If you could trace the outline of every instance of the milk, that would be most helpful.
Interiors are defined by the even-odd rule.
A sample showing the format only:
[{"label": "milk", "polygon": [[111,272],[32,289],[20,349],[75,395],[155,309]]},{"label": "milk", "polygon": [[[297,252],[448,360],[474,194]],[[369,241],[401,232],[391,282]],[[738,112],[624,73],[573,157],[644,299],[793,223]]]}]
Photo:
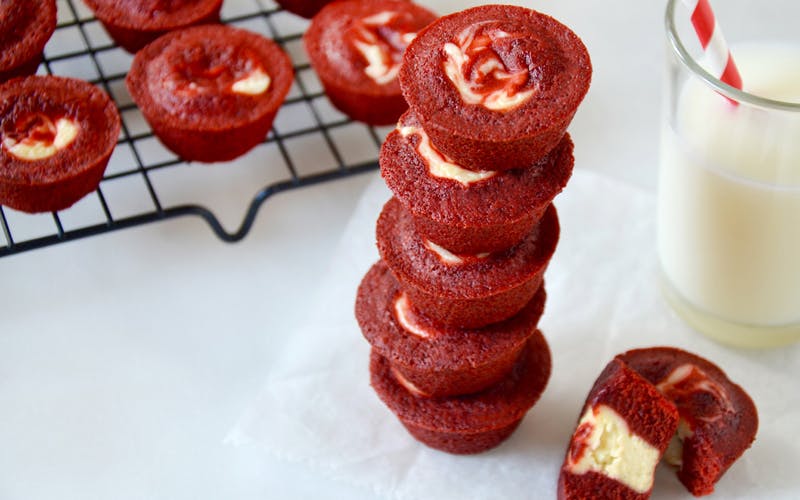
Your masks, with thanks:
[{"label": "milk", "polygon": [[[766,345],[794,340],[800,335],[800,111],[783,111],[744,104],[734,106],[694,76],[678,90],[676,109],[663,129],[659,186],[658,248],[668,294],[694,326],[719,339],[741,345]],[[760,44],[734,46],[734,55],[749,93],[776,100],[800,103],[800,47]]]}]

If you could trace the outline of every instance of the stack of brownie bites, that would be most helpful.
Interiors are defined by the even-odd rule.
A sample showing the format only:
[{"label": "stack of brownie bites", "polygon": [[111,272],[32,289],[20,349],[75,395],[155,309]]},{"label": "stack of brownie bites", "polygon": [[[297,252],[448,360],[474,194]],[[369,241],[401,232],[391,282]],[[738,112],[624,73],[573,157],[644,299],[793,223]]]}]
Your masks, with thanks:
[{"label": "stack of brownie bites", "polygon": [[548,16],[520,7],[489,5],[442,17],[417,34],[405,52],[399,80],[409,107],[383,145],[380,157],[381,173],[395,196],[385,204],[377,224],[377,242],[381,258],[365,275],[357,294],[356,315],[364,336],[372,346],[370,366],[372,388],[414,437],[429,446],[452,453],[477,453],[496,446],[510,435],[544,390],[550,376],[551,360],[547,342],[537,327],[545,305],[543,274],[555,250],[559,234],[558,216],[550,201],[565,187],[573,168],[573,144],[565,131],[590,84],[591,66],[587,50],[574,32]]}]

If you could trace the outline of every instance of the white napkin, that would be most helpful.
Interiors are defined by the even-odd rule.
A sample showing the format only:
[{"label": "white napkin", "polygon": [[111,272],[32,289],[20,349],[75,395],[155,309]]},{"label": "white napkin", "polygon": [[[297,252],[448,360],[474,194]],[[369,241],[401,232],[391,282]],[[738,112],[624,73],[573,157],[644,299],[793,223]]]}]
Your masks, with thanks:
[{"label": "white napkin", "polygon": [[[509,440],[494,450],[476,456],[454,456],[427,448],[415,441],[369,387],[368,360],[369,346],[362,336],[353,315],[355,291],[363,275],[378,258],[374,242],[374,228],[381,206],[391,196],[377,176],[365,193],[332,257],[330,270],[308,304],[308,323],[285,334],[293,337],[266,383],[262,393],[228,436],[227,442],[237,445],[255,444],[289,461],[300,462],[335,479],[370,488],[389,497],[455,499],[554,498],[559,467],[586,394],[605,364],[617,353],[636,347],[668,345],[684,348],[714,361],[751,394],[759,410],[761,425],[755,444],[718,484],[714,498],[796,498],[800,491],[800,475],[795,470],[800,461],[800,346],[768,351],[741,351],[720,346],[685,327],[663,301],[658,288],[654,219],[654,195],[579,169],[557,202],[562,230],[558,248],[545,277],[549,300],[540,325],[553,352],[553,373],[545,393]],[[653,499],[692,498],[667,467],[658,469]]]}]

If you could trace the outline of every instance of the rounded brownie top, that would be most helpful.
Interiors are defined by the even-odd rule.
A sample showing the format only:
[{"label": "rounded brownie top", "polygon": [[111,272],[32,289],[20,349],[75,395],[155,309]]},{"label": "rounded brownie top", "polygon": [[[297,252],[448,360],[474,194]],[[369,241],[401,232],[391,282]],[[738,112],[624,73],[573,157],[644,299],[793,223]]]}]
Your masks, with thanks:
[{"label": "rounded brownie top", "polygon": [[304,37],[304,41],[312,64],[323,80],[331,82],[337,86],[357,90],[362,93],[377,94],[400,94],[397,76],[405,48],[421,29],[437,18],[434,13],[407,0],[344,0],[328,4],[314,17]]},{"label": "rounded brownie top", "polygon": [[222,0],[84,0],[88,7],[93,10],[97,18],[113,25],[133,30],[150,31],[168,30],[192,24],[210,15],[221,8]]},{"label": "rounded brownie top", "polygon": [[255,33],[222,25],[204,25],[171,32],[150,44],[136,54],[126,82],[133,99],[145,112],[148,117],[174,123],[180,123],[182,128],[205,129],[225,128],[251,122],[255,118],[274,111],[280,106],[292,83],[293,69],[289,58],[275,42]]},{"label": "rounded brownie top", "polygon": [[553,123],[573,114],[588,90],[591,78],[591,62],[585,46],[571,30],[551,17],[526,8],[504,5],[485,5],[442,17],[421,31],[406,51],[399,78],[404,97],[423,122],[447,128],[464,137],[480,137],[484,140],[501,141],[513,137],[532,136],[549,129]]},{"label": "rounded brownie top", "polygon": [[732,382],[720,368],[711,362],[699,356],[680,349],[669,347],[655,347],[627,351],[617,357],[656,386],[665,396],[675,402],[683,418],[693,427],[699,424],[716,422],[720,420],[734,420],[752,430],[751,440],[757,426],[757,413],[754,403],[747,393],[738,385]]},{"label": "rounded brownie top", "polygon": [[713,442],[714,451],[724,457],[730,457],[730,463],[750,446],[756,435],[758,424],[757,410],[750,396],[738,385],[732,382],[718,366],[700,356],[673,347],[654,347],[632,350],[621,354],[617,357],[657,387],[666,397],[674,402],[682,418],[694,433]]},{"label": "rounded brownie top", "polygon": [[418,369],[443,370],[457,370],[470,367],[479,367],[509,351],[517,349],[532,335],[543,312],[546,295],[543,286],[520,313],[510,319],[479,329],[444,328],[436,325],[426,318],[413,312],[413,307],[401,313],[413,317],[412,322],[416,333],[406,330],[398,317],[398,301],[403,301],[403,294],[397,281],[382,260],[372,267],[363,280],[357,294],[356,315],[364,335],[373,347],[383,356],[395,362]]},{"label": "rounded brownie top", "polygon": [[524,415],[538,400],[547,385],[551,370],[551,358],[548,344],[538,329],[529,340],[509,375],[496,384],[481,392],[464,396],[421,398],[413,395],[393,378],[389,361],[379,355],[376,350],[372,349],[370,370],[372,385],[381,398],[398,417],[417,426],[437,431],[466,432],[478,432],[501,428],[521,419]]},{"label": "rounded brownie top", "polygon": [[560,231],[556,209],[550,205],[538,225],[523,241],[507,250],[483,256],[473,256],[456,265],[445,263],[439,255],[430,249],[415,229],[412,217],[396,198],[392,198],[384,207],[377,224],[377,237],[380,254],[390,267],[406,281],[437,296],[458,299],[469,299],[502,293],[519,285],[544,270],[555,250]]},{"label": "rounded brownie top", "polygon": [[56,27],[56,0],[41,0],[34,2],[27,0],[5,0],[0,3],[0,71],[5,71],[17,67],[37,55],[41,53]]},{"label": "rounded brownie top", "polygon": [[[464,178],[449,173],[459,168],[437,151],[431,143],[413,112],[409,111],[400,118],[397,128],[388,135],[381,149],[380,160],[381,174],[394,195],[417,216],[429,218],[441,223],[459,227],[488,226],[510,223],[519,220],[544,207],[564,188],[570,177],[574,166],[573,144],[568,134],[545,158],[529,168],[480,173],[476,176],[473,171],[463,170],[468,180],[471,176],[475,180],[464,182]],[[450,163],[447,175],[436,174],[432,166],[443,161]]]},{"label": "rounded brownie top", "polygon": [[6,183],[25,185],[56,182],[73,176],[97,158],[110,154],[117,142],[120,130],[120,119],[116,107],[106,93],[85,81],[69,78],[50,76],[31,76],[12,79],[0,86],[0,175]]}]

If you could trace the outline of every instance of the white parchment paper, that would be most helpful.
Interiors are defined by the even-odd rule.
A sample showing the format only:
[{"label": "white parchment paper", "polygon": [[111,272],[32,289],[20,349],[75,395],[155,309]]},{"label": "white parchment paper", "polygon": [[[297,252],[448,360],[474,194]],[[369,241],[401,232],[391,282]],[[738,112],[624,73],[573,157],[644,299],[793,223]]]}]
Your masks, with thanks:
[{"label": "white parchment paper", "polygon": [[[715,362],[750,393],[759,409],[761,425],[755,445],[734,465],[718,485],[714,498],[787,499],[800,497],[800,389],[800,346],[768,351],[744,351],[721,346],[691,331],[671,312],[659,293],[655,250],[654,195],[579,169],[557,202],[562,230],[559,246],[545,277],[549,300],[540,325],[553,352],[553,372],[546,392],[509,440],[494,450],[475,456],[453,456],[430,449],[412,439],[369,387],[368,347],[353,316],[355,291],[364,273],[378,258],[374,242],[374,226],[381,207],[390,195],[377,174],[357,208],[338,248],[333,250],[329,272],[309,295],[307,324],[284,334],[292,337],[278,365],[274,366],[261,394],[230,433],[227,442],[241,446],[258,446],[289,461],[300,462],[333,478],[364,487],[391,498],[484,499],[555,498],[557,473],[585,396],[602,368],[615,354],[637,346],[670,345],[693,351]],[[653,499],[692,498],[667,467],[659,467]]]}]

